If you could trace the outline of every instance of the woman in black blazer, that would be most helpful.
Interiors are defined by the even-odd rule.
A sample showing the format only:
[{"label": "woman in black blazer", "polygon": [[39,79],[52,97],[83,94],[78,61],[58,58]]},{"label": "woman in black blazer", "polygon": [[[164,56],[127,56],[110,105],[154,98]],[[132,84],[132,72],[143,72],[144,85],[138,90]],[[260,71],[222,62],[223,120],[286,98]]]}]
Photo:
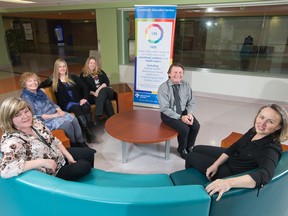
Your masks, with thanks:
[{"label": "woman in black blazer", "polygon": [[90,104],[88,101],[89,93],[88,89],[85,83],[76,75],[68,74],[68,69],[66,61],[62,59],[58,59],[55,61],[53,74],[50,78],[46,80],[41,83],[40,88],[52,86],[54,92],[56,97],[57,103],[61,108],[63,110],[74,113],[78,120],[83,131],[86,136],[87,143],[91,143],[96,139],[92,131],[92,118]]},{"label": "woman in black blazer", "polygon": [[93,57],[89,57],[86,61],[86,62],[80,75],[80,79],[81,79],[86,83],[90,93],[89,102],[93,104],[96,104],[95,113],[96,121],[98,120],[100,116],[102,116],[103,112],[106,114],[107,118],[108,118],[114,114],[113,106],[112,105],[111,101],[114,97],[114,93],[113,88],[109,87],[110,83],[109,79],[104,71],[97,65],[97,60]]}]

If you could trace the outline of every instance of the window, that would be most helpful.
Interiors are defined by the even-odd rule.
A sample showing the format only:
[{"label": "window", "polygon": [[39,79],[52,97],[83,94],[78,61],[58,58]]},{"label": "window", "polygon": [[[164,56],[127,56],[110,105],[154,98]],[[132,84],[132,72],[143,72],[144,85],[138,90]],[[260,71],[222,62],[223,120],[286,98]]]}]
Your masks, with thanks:
[{"label": "window", "polygon": [[[229,7],[209,8],[177,8],[176,27],[174,45],[174,61],[181,62],[184,66],[200,68],[219,69],[233,71],[243,71],[277,75],[278,74],[287,75],[288,59],[288,5],[274,5],[270,6]],[[128,37],[130,49],[129,59],[130,63],[134,61],[134,51],[135,31],[134,12],[129,12],[129,28]]]}]

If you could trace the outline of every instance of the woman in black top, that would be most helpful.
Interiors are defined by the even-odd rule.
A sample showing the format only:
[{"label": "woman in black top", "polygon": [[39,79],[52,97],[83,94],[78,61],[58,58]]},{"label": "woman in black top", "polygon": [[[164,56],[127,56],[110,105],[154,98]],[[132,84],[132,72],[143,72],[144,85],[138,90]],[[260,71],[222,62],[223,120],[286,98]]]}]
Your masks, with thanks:
[{"label": "woman in black top", "polygon": [[52,86],[54,92],[56,97],[57,103],[61,108],[63,110],[74,113],[78,120],[82,129],[86,135],[86,139],[87,143],[92,143],[95,137],[92,131],[92,118],[90,106],[88,99],[89,93],[88,89],[86,85],[78,76],[74,75],[68,73],[68,69],[66,61],[62,59],[57,59],[54,65],[54,69],[52,77],[48,79],[41,83],[40,88],[46,87],[48,86]]},{"label": "woman in black top", "polygon": [[111,101],[114,97],[114,92],[113,90],[110,86],[109,88],[110,82],[105,72],[97,65],[97,60],[93,57],[89,57],[86,61],[81,74],[80,73],[80,78],[85,82],[88,87],[90,93],[89,102],[93,104],[96,104],[95,112],[96,120],[105,112],[107,118],[111,117],[114,113],[114,112]]},{"label": "woman in black top", "polygon": [[[217,192],[219,193],[217,200],[219,200],[224,192],[236,187],[251,188],[257,187],[259,188],[268,183],[273,177],[275,169],[282,154],[281,142],[288,140],[288,118],[286,110],[275,104],[271,104],[263,107],[259,110],[254,122],[254,126],[237,141],[227,149],[210,146],[195,146],[190,154],[188,154],[186,161],[186,168],[194,167],[205,175],[209,179],[214,181],[206,187],[206,191],[211,195]],[[240,176],[222,179],[222,178],[241,173],[248,172],[247,174],[240,175]]]}]

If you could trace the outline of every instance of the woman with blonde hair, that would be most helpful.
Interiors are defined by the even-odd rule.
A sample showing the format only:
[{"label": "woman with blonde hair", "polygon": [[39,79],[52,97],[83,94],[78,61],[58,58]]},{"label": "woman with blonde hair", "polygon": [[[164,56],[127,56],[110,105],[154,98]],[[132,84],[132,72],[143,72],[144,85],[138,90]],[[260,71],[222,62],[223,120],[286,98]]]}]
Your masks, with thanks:
[{"label": "woman with blonde hair", "polygon": [[[254,120],[253,127],[248,130],[242,137],[227,149],[213,146],[203,146],[199,145],[194,147],[191,153],[189,153],[186,159],[186,168],[192,167],[203,173],[208,179],[214,181],[205,187],[210,196],[218,192],[217,202],[223,194],[233,188],[261,188],[266,184],[270,182],[274,175],[275,169],[282,155],[282,151],[281,142],[288,140],[288,115],[285,109],[276,104],[269,104],[260,108]],[[238,174],[237,176],[231,177],[230,176]]]},{"label": "woman with blonde hair", "polygon": [[65,133],[70,140],[71,146],[80,147],[88,147],[83,137],[81,129],[77,119],[72,115],[62,110],[59,106],[52,102],[49,98],[43,91],[38,88],[40,81],[39,77],[35,73],[31,72],[26,72],[21,75],[20,80],[21,85],[23,88],[21,96],[23,99],[27,101],[32,109],[33,114],[39,119],[47,126],[49,130],[62,129],[66,132]]},{"label": "woman with blonde hair", "polygon": [[95,120],[96,122],[103,113],[104,112],[108,118],[112,116],[114,113],[113,107],[111,101],[114,97],[114,93],[113,88],[109,87],[110,83],[108,76],[106,74],[97,64],[96,58],[92,57],[88,57],[86,61],[81,74],[80,75],[80,79],[82,79],[86,84],[89,90],[90,96],[88,99],[90,103],[95,104],[96,104],[95,112],[95,116],[96,118]]},{"label": "woman with blonde hair", "polygon": [[36,169],[42,172],[67,180],[76,180],[88,174],[94,165],[94,151],[88,148],[83,148],[73,147],[66,149],[63,145],[60,140],[53,136],[49,129],[38,119],[33,116],[32,109],[28,103],[21,98],[9,97],[0,105],[0,126],[4,131],[1,141],[1,149],[2,157],[0,160],[0,172],[2,178],[9,178],[20,174],[29,170]]},{"label": "woman with blonde hair", "polygon": [[47,86],[52,86],[54,92],[56,97],[57,103],[60,107],[63,110],[74,113],[79,122],[81,127],[83,131],[86,136],[87,143],[92,143],[95,137],[92,131],[92,117],[91,113],[90,104],[88,101],[89,93],[88,89],[86,85],[77,75],[69,74],[67,64],[65,60],[61,59],[56,59],[54,66],[54,70],[52,76],[40,84],[40,88],[49,87]]}]

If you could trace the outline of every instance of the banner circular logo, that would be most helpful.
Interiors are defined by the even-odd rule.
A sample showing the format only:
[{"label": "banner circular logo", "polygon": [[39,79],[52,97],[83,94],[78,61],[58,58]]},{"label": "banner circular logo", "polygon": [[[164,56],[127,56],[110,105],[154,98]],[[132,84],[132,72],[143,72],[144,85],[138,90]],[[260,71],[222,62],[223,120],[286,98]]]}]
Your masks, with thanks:
[{"label": "banner circular logo", "polygon": [[156,44],[162,40],[164,32],[162,28],[159,24],[150,24],[145,30],[145,36],[148,42],[151,43]]}]

